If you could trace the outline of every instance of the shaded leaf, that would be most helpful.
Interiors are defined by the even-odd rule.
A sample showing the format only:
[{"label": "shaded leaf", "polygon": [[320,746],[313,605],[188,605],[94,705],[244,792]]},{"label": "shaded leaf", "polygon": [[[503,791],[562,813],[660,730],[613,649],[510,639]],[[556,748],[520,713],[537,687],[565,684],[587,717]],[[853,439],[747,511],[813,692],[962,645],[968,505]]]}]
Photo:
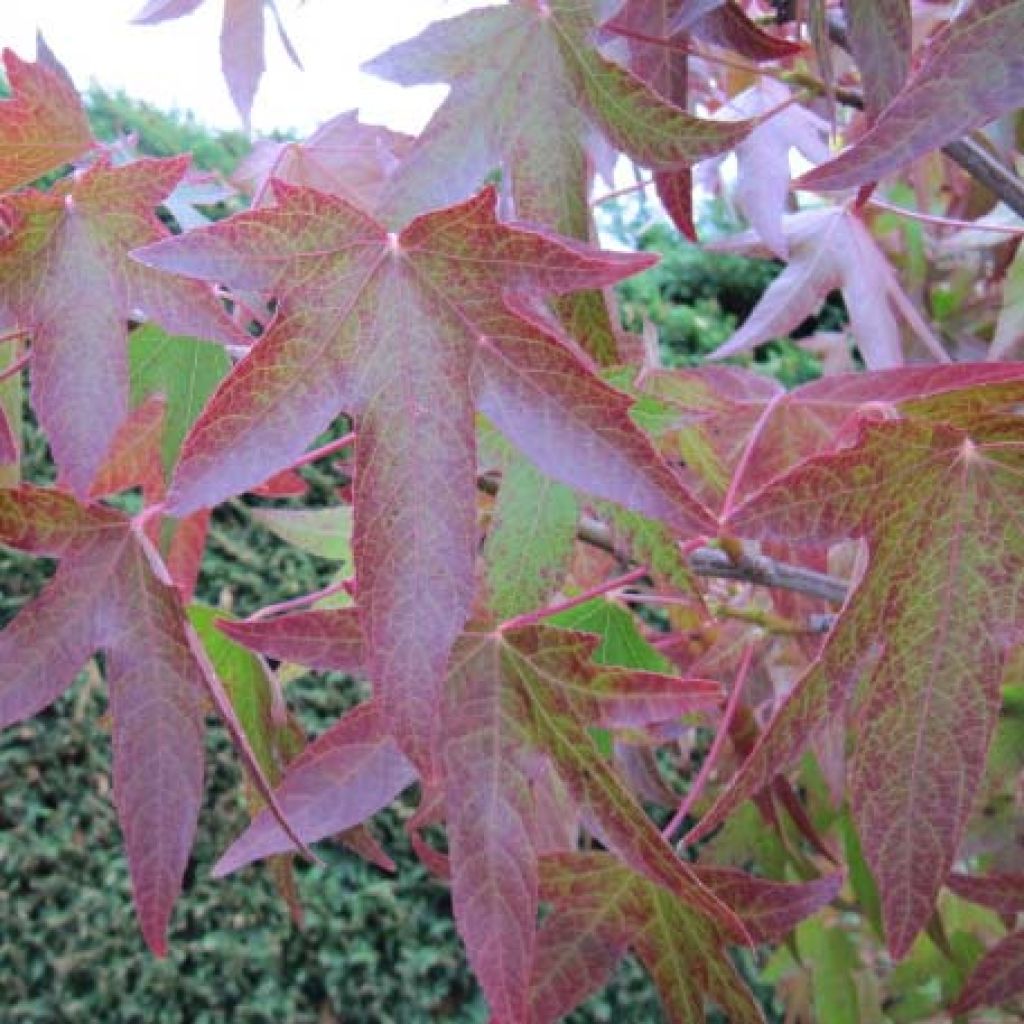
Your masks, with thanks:
[{"label": "shaded leaf", "polygon": [[265,527],[286,542],[312,554],[328,559],[348,562],[351,558],[352,510],[349,506],[340,505],[322,509],[288,509],[252,508],[248,511],[254,521]]},{"label": "shaded leaf", "polygon": [[931,150],[937,149],[991,120],[1024,105],[1024,52],[1019,43],[1024,34],[1024,0],[975,0],[960,15],[930,41],[923,61],[899,94],[882,110],[875,123],[855,144],[832,161],[808,173],[797,182],[800,188],[827,190],[841,189],[876,181],[900,169]]},{"label": "shaded leaf", "polygon": [[860,70],[866,110],[873,119],[899,92],[905,82],[910,64],[912,45],[912,14],[909,0],[842,0],[851,50]]},{"label": "shaded leaf", "polygon": [[992,1006],[1011,1000],[1024,992],[1024,930],[1017,930],[998,943],[986,953],[966,982],[962,991],[951,1009],[953,1014],[965,1014],[985,1006]]}]

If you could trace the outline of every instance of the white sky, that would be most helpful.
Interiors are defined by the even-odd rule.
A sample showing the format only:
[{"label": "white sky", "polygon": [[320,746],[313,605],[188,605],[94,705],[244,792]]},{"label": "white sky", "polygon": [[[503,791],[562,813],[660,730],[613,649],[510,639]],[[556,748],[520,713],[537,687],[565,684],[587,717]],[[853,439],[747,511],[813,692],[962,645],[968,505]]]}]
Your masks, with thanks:
[{"label": "white sky", "polygon": [[[267,66],[254,106],[253,123],[257,134],[279,129],[308,134],[317,124],[345,110],[359,107],[362,120],[414,133],[422,127],[447,90],[442,86],[403,88],[361,73],[358,65],[395,43],[419,33],[428,23],[495,0],[304,0],[278,0],[277,7],[306,69],[300,72],[288,59],[268,15]],[[130,20],[142,7],[145,0],[0,0],[0,46],[8,46],[25,59],[34,58],[37,28],[82,90],[93,81],[164,109],[192,110],[200,121],[213,127],[240,128],[240,123],[220,73],[219,30],[223,0],[207,0],[193,15],[154,26],[131,25]]]}]

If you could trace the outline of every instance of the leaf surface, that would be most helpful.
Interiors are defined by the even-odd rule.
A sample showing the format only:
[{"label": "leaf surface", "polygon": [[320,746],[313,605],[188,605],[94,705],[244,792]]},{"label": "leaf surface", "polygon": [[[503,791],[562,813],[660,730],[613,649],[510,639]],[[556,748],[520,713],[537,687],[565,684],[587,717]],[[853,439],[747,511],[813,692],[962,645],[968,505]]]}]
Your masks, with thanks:
[{"label": "leaf surface", "polygon": [[[785,270],[768,288],[744,325],[713,354],[716,359],[730,356],[788,333],[818,309],[831,290],[842,289],[857,345],[870,369],[882,369],[902,365],[904,357],[894,305],[937,359],[948,362],[946,353],[903,291],[890,264],[858,217],[843,207],[809,209],[783,218],[781,235],[790,256]],[[758,248],[749,235],[730,240],[730,246],[754,254]]]},{"label": "leaf surface", "polygon": [[0,542],[33,554],[60,557],[57,573],[38,598],[25,606],[0,636],[0,727],[19,721],[45,708],[64,691],[94,651],[104,652],[113,724],[114,796],[125,844],[142,933],[155,954],[165,955],[167,922],[180,889],[198,817],[203,778],[203,672],[184,626],[179,597],[123,516],[100,506],[80,507],[68,494],[29,487],[0,491]]},{"label": "leaf surface", "polygon": [[976,0],[929,43],[923,62],[896,97],[884,108],[873,126],[851,147],[834,160],[804,175],[797,184],[802,188],[832,191],[878,180],[897,171],[919,157],[1024,104],[1024,51],[1019,44],[1024,34],[1024,0]]},{"label": "leaf surface", "polygon": [[1015,999],[1024,989],[1024,930],[1018,930],[1003,939],[985,954],[968,979],[961,993],[951,1009],[953,1014],[966,1014],[986,1006],[993,1006]]},{"label": "leaf surface", "polygon": [[843,0],[843,8],[846,18],[850,47],[860,70],[866,109],[870,117],[875,118],[899,92],[905,82],[910,64],[912,45],[912,14],[909,0]]},{"label": "leaf surface", "polygon": [[[533,1024],[548,1024],[560,1019],[606,982],[622,957],[631,948],[649,972],[661,997],[667,1020],[677,1024],[694,1024],[705,1019],[705,1003],[712,1000],[735,1023],[763,1021],[758,1005],[726,953],[728,938],[714,920],[673,894],[600,853],[547,856],[541,863],[541,896],[555,907],[538,934],[531,1007]],[[759,942],[783,934],[837,895],[841,879],[837,876],[802,885],[789,885],[757,879],[732,870],[696,868],[695,872],[714,894],[738,911],[752,939]]]},{"label": "leaf surface", "polygon": [[126,258],[129,250],[168,235],[152,211],[185,172],[187,157],[165,161],[145,160],[116,169],[99,162],[69,184],[63,182],[50,193],[25,192],[0,198],[0,217],[10,230],[0,241],[0,317],[31,333],[32,403],[47,433],[63,481],[78,494],[84,493],[103,459],[129,404],[127,320],[140,311],[177,333],[203,336],[226,343],[244,343],[247,339],[231,324],[208,285],[177,280],[144,267]]},{"label": "leaf surface", "polygon": [[36,63],[25,62],[9,49],[3,51],[4,70],[12,93],[11,98],[0,102],[0,192],[30,183],[55,168],[80,156],[94,144],[85,111],[70,77],[39,38]]},{"label": "leaf surface", "polygon": [[[186,442],[167,502],[177,515],[248,489],[297,459],[310,442],[343,410],[357,420],[354,552],[370,672],[402,748],[427,772],[436,744],[437,691],[452,643],[468,616],[472,594],[476,522],[475,408],[480,410],[528,459],[557,480],[664,520],[683,532],[709,519],[628,418],[628,400],[597,379],[531,299],[609,283],[650,263],[646,258],[600,252],[537,229],[499,224],[490,188],[462,205],[420,217],[397,236],[339,198],[275,182],[277,204],[142,250],[135,255],[152,266],[277,294],[279,307],[274,323],[216,392]],[[425,516],[419,500],[430,494],[431,514]]]},{"label": "leaf surface", "polygon": [[847,721],[852,745],[847,771],[853,813],[865,855],[880,889],[887,942],[895,956],[902,956],[931,915],[938,890],[947,877],[972,806],[998,715],[1002,664],[1021,615],[1015,582],[1024,568],[1024,527],[1018,511],[1024,450],[1015,419],[995,417],[976,423],[972,436],[952,427],[913,421],[865,424],[855,447],[809,460],[756,494],[732,517],[731,526],[745,536],[823,544],[852,534],[867,539],[871,562],[816,661],[795,687],[731,785],[692,834],[705,835],[738,803],[760,791],[805,748],[810,739],[829,721]]}]

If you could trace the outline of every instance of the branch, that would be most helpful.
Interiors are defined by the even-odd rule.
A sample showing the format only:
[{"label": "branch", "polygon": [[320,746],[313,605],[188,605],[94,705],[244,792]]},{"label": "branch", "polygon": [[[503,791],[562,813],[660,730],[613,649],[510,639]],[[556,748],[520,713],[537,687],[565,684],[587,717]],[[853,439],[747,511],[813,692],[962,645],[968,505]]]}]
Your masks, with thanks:
[{"label": "branch", "polygon": [[[699,577],[727,579],[767,587],[792,591],[840,605],[845,601],[849,588],[846,581],[823,573],[778,561],[765,555],[745,553],[740,561],[733,561],[725,551],[711,547],[701,547],[688,554],[686,560],[691,571]],[[610,554],[627,564],[634,560],[615,545],[612,532],[604,523],[590,517],[582,516],[577,529],[577,539]],[[478,477],[478,489],[493,496],[498,493],[498,483],[492,477]]]},{"label": "branch", "polygon": [[[973,139],[965,138],[942,146],[942,152],[961,167],[970,176],[987,188],[1018,215],[1024,218],[1024,182],[1012,170],[997,159]],[[828,34],[832,42],[849,53],[850,45],[846,27],[833,16],[828,21]],[[837,92],[837,98],[846,105],[858,109],[864,109],[863,97],[852,90]]]}]

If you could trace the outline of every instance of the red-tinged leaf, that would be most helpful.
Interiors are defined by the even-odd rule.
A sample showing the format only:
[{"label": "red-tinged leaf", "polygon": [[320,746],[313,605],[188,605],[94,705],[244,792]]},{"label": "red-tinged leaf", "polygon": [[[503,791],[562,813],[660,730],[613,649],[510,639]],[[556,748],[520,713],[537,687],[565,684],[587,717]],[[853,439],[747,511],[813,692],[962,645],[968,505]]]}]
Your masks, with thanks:
[{"label": "red-tinged leaf", "polygon": [[851,187],[878,180],[905,167],[915,159],[1024,104],[1024,50],[1019,43],[1024,34],[1024,0],[976,0],[929,43],[922,65],[916,70],[900,93],[883,109],[872,128],[838,158],[802,176],[798,187],[830,191]]},{"label": "red-tinged leaf", "polygon": [[129,413],[115,434],[105,461],[97,473],[89,490],[90,497],[103,497],[136,487],[141,487],[146,505],[162,499],[165,485],[163,469],[159,458],[167,404],[162,395],[153,395]]},{"label": "red-tinged leaf", "polygon": [[[539,931],[532,989],[531,1024],[548,1024],[560,1019],[604,983],[629,948],[638,955],[657,986],[669,1022],[685,1024],[705,1020],[705,1003],[711,1001],[727,1014],[730,1022],[762,1022],[759,1007],[726,953],[728,939],[718,924],[685,901],[624,867],[606,854],[573,854],[545,857],[541,864],[541,896],[556,908]],[[756,941],[779,935],[835,897],[841,880],[837,875],[804,885],[789,885],[757,879],[735,871],[696,868],[698,874],[718,896],[733,904]]]},{"label": "red-tinged leaf", "polygon": [[909,70],[912,46],[912,17],[910,0],[842,0],[850,47],[861,73],[861,79],[867,113],[874,120],[902,89]]},{"label": "red-tinged leaf", "polygon": [[762,121],[736,146],[737,174],[735,193],[737,203],[754,230],[770,251],[783,260],[789,255],[784,223],[790,188],[790,152],[795,149],[811,162],[818,163],[828,158],[827,123],[804,107],[796,104],[784,105],[793,98],[789,89],[775,80],[764,78],[756,85],[733,97],[721,113],[734,117],[758,117],[781,107],[776,113]]},{"label": "red-tinged leaf", "polygon": [[[470,611],[476,531],[475,405],[548,476],[668,522],[681,531],[708,526],[708,517],[628,418],[628,401],[593,375],[555,329],[507,292],[539,297],[611,282],[650,263],[646,258],[600,252],[537,229],[502,225],[494,217],[495,194],[489,188],[468,203],[419,218],[395,236],[340,198],[275,183],[278,204],[142,250],[137,256],[151,265],[278,294],[278,317],[214,395],[185,443],[167,505],[177,515],[243,491],[300,457],[304,447],[343,410],[357,420],[354,551],[370,673],[403,748],[428,775],[436,741],[437,692],[452,643]],[[432,495],[432,516],[424,517],[415,495]]]},{"label": "red-tinged leaf", "polygon": [[32,403],[45,429],[63,479],[77,494],[85,494],[128,408],[129,383],[126,321],[140,312],[183,334],[197,334],[230,344],[247,340],[231,323],[208,286],[175,280],[126,259],[128,250],[168,235],[152,211],[184,173],[188,158],[161,161],[147,160],[116,169],[101,162],[48,194],[25,192],[0,199],[0,218],[9,230],[0,242],[0,317],[31,333]]},{"label": "red-tinged leaf", "polygon": [[723,47],[755,61],[768,61],[784,59],[802,54],[804,48],[801,43],[768,33],[748,17],[739,3],[729,0],[693,24],[691,31],[695,37],[703,42]]},{"label": "red-tinged leaf", "polygon": [[[602,838],[618,854],[660,884],[735,927],[732,915],[701,886],[647,819],[588,736],[583,723],[599,723],[608,711],[620,713],[631,689],[653,688],[655,678],[663,691],[687,686],[683,681],[594,666],[589,660],[597,639],[546,627],[525,627],[496,634],[466,633],[454,647],[443,709],[446,810],[456,919],[473,967],[497,1021],[526,1021],[537,907],[538,826],[529,766],[538,755],[545,755],[570,800],[598,825]],[[655,716],[669,709],[647,707]]]},{"label": "red-tinged leaf", "polygon": [[191,849],[201,796],[203,768],[202,671],[186,633],[180,600],[149,552],[122,515],[98,506],[84,508],[62,493],[28,487],[0,492],[0,542],[38,554],[57,554],[61,559],[56,576],[37,599],[26,606],[0,636],[0,726],[34,715],[61,694],[94,651],[104,651],[113,723],[114,795],[126,847],[138,915],[145,940],[159,956],[166,952],[165,931]]},{"label": "red-tinged leaf", "polygon": [[57,167],[78,157],[94,144],[85,112],[75,87],[66,72],[49,51],[40,37],[37,44],[38,58],[36,63],[25,62],[7,48],[3,53],[3,64],[13,97],[0,103],[0,192],[29,183]]},{"label": "red-tinged leaf", "polygon": [[306,141],[284,143],[260,139],[233,174],[232,180],[259,203],[265,196],[272,178],[295,185],[305,185],[340,197],[370,210],[375,206],[385,182],[413,143],[413,139],[382,127],[362,124],[356,111],[348,111],[324,123]]},{"label": "red-tinged leaf", "polygon": [[303,497],[309,492],[308,484],[296,471],[288,469],[275,474],[262,483],[251,489],[250,493],[263,497]]},{"label": "red-tinged leaf", "polygon": [[1003,915],[1013,915],[1024,911],[1024,874],[998,874],[975,876],[955,873],[950,875],[946,882],[947,887],[959,897],[990,908]]},{"label": "red-tinged leaf", "polygon": [[967,1014],[981,1007],[998,1005],[1016,998],[1024,991],[1024,930],[1017,930],[998,943],[986,953],[968,979],[955,1004],[949,1010],[954,1015]]},{"label": "red-tinged leaf", "polygon": [[243,621],[223,620],[217,626],[235,641],[253,650],[273,658],[322,670],[334,670],[355,674],[365,671],[365,654],[361,628],[356,610],[348,608],[298,613],[259,621]]},{"label": "red-tinged leaf", "polygon": [[845,719],[850,727],[849,788],[854,817],[867,861],[880,887],[887,940],[894,955],[902,956],[933,912],[937,892],[946,879],[969,816],[998,715],[1001,668],[1013,630],[1021,629],[1014,588],[1024,568],[1024,527],[1018,514],[1024,454],[1018,420],[994,417],[988,424],[976,419],[972,436],[948,426],[909,421],[865,424],[855,447],[809,460],[753,497],[731,519],[739,535],[819,544],[857,535],[867,539],[871,561],[817,660],[798,683],[729,788],[693,833],[704,836],[744,799],[759,792],[800,753],[824,723]]},{"label": "red-tinged leaf", "polygon": [[[383,719],[375,702],[358,706],[318,738],[289,765],[275,794],[281,810],[303,841],[311,843],[362,824],[367,819],[387,805],[417,778],[414,769],[385,730]],[[264,810],[222,856],[213,869],[216,877],[224,876],[256,860],[295,849],[294,845],[271,812]]]},{"label": "red-tinged leaf", "polygon": [[[902,365],[904,358],[899,328],[893,306],[903,316],[934,357],[945,362],[949,357],[902,289],[890,264],[858,217],[843,207],[808,210],[783,218],[782,231],[790,259],[784,272],[772,283],[746,322],[730,339],[713,353],[715,358],[724,358],[786,334],[817,310],[832,289],[842,289],[856,342],[870,370]],[[752,236],[746,235],[730,241],[729,247],[756,254],[758,247]]]},{"label": "red-tinged leaf", "polygon": [[366,70],[405,85],[441,82],[452,85],[450,94],[393,178],[384,205],[398,221],[427,209],[460,200],[479,187],[486,175],[499,166],[508,175],[519,216],[556,226],[570,197],[579,195],[586,178],[586,131],[593,126],[636,162],[658,169],[678,168],[727,149],[749,130],[750,125],[727,125],[692,117],[651,91],[639,78],[605,58],[592,43],[596,27],[590,4],[572,0],[555,0],[548,4],[521,3],[476,11],[433,25],[415,39],[398,45],[367,64]]},{"label": "red-tinged leaf", "polygon": [[[222,70],[234,103],[244,122],[248,127],[254,98],[265,67],[264,53],[265,7],[269,6],[274,17],[286,52],[297,66],[302,66],[283,28],[272,0],[225,0],[220,41]],[[149,0],[133,21],[137,24],[150,25],[192,14],[204,0]]]},{"label": "red-tinged leaf", "polygon": [[[804,460],[851,441],[849,428],[860,414],[887,408],[895,414],[968,428],[973,419],[1009,409],[1024,398],[1024,371],[1019,364],[963,363],[830,376],[786,392],[777,383],[761,375],[734,367],[718,366],[652,372],[645,377],[645,393],[657,398],[662,408],[655,434],[662,451],[672,460],[682,459],[688,468],[688,482],[713,508],[736,504]],[[668,410],[676,410],[679,418],[673,423]]]}]

